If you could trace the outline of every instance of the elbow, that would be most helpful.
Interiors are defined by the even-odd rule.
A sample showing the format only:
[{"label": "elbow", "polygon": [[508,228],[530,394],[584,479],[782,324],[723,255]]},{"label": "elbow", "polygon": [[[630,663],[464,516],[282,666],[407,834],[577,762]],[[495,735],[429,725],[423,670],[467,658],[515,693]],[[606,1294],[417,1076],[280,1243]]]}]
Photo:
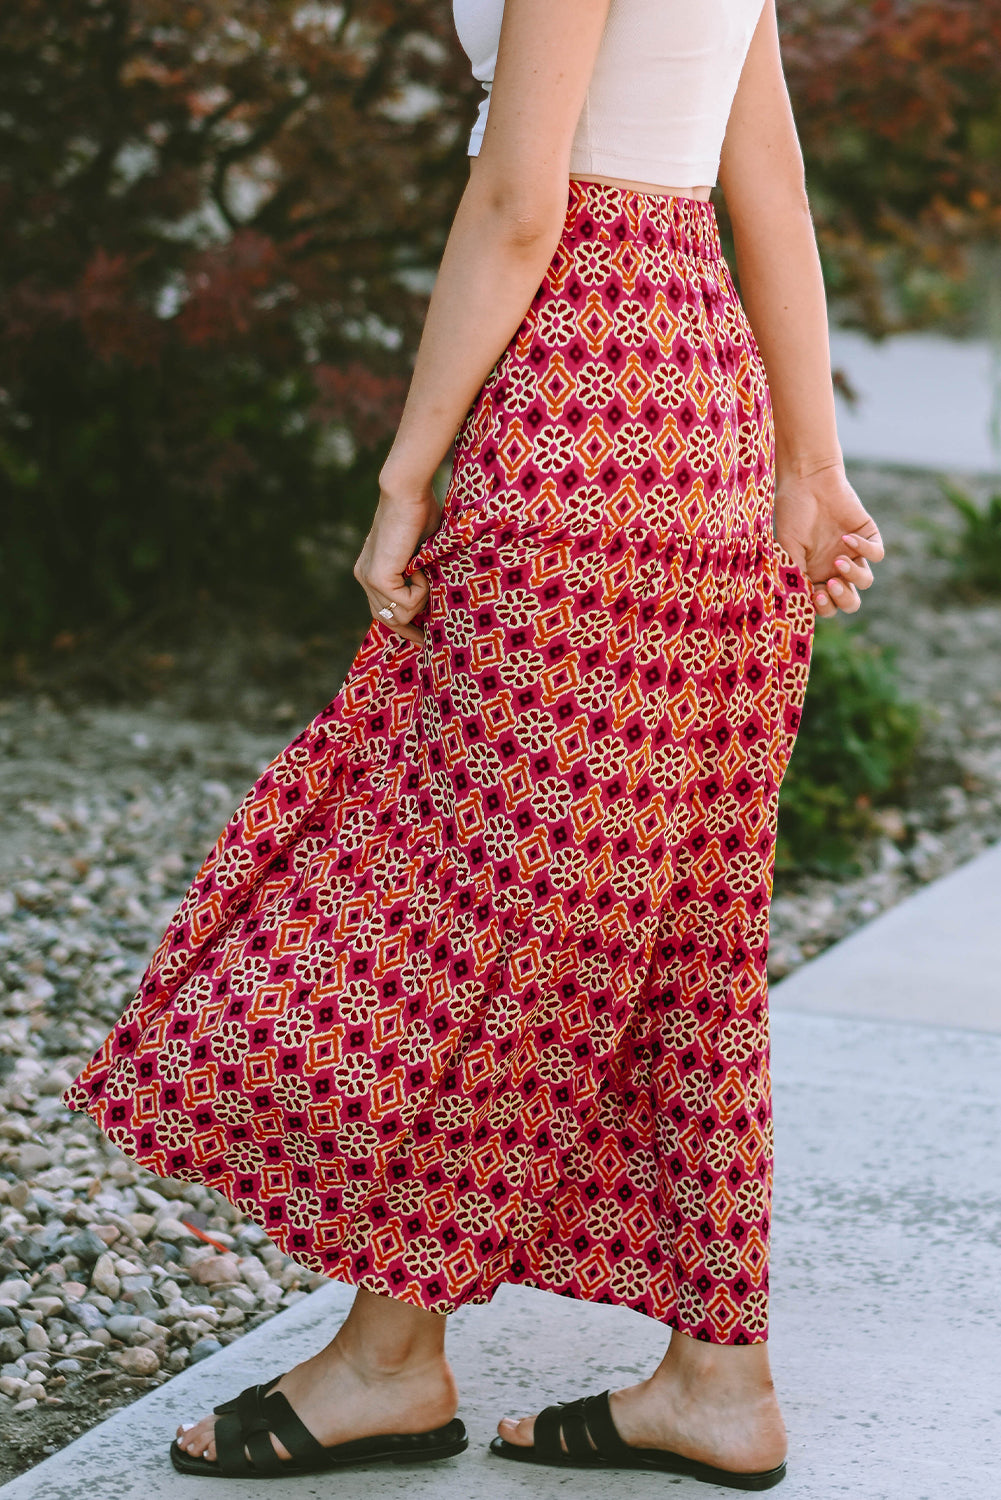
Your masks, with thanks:
[{"label": "elbow", "polygon": [[562,229],[567,207],[567,189],[565,180],[560,184],[523,178],[519,180],[483,173],[476,185],[476,212],[485,233],[489,233],[495,244],[499,243],[514,253],[534,254],[553,249]]}]

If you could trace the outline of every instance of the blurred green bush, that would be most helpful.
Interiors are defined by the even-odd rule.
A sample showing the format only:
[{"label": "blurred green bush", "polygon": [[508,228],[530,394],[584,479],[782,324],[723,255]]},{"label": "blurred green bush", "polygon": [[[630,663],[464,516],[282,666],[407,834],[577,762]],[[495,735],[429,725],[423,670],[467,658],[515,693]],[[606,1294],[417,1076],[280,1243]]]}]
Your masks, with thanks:
[{"label": "blurred green bush", "polygon": [[960,534],[941,543],[939,548],[951,561],[953,579],[967,596],[1001,596],[1001,493],[989,497],[982,508],[968,492],[949,482],[943,482],[942,489],[962,522]]},{"label": "blurred green bush", "polygon": [[902,698],[891,653],[865,642],[854,629],[837,622],[818,621],[802,722],[780,795],[776,865],[777,873],[809,872],[837,876],[859,870],[859,846],[874,832],[873,810],[897,801],[905,790],[920,735],[920,713],[916,706]]}]

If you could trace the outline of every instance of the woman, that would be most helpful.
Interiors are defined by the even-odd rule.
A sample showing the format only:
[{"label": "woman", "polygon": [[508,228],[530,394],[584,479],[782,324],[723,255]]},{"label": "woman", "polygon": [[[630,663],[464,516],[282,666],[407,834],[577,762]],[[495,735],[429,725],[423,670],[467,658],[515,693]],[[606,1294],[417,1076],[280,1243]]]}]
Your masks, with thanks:
[{"label": "woman", "polygon": [[[374,623],[338,697],[265,772],[207,858],[123,1019],[65,1097],[154,1173],[208,1182],[264,1227],[293,1258],[359,1287],[351,1313],[330,1346],[178,1433],[171,1457],[188,1474],[274,1474],[381,1457],[438,1458],[467,1446],[444,1348],[446,1313],[509,1280],[642,1310],[674,1330],[663,1363],[640,1385],[501,1423],[492,1451],[517,1461],[661,1468],[740,1488],[767,1488],[784,1476],[785,1435],[766,1355],[771,1164],[765,959],[777,796],[804,695],[814,614],[854,613],[883,550],[876,527],[846,480],[836,434],[822,281],[769,0],[459,0],[457,28],[490,92],[470,144],[473,166],[444,254],[399,431],[382,471],[378,512],[356,568]],[[722,259],[709,194],[718,169],[734,228],[747,317]],[[452,477],[441,514],[430,482],[458,432]]]}]

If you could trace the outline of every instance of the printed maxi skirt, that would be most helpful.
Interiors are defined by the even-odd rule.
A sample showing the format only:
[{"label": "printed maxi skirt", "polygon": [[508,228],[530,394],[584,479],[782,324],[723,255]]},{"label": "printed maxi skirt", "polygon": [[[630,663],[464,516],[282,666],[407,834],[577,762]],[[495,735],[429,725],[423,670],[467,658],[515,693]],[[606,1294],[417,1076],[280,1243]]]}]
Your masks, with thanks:
[{"label": "printed maxi skirt", "polygon": [[120,1022],[63,1097],[156,1175],[208,1183],[304,1266],[439,1312],[489,1299],[502,1281],[627,1306],[704,1340],[737,1344],[765,1339],[772,1152],[766,960],[778,789],[797,730],[809,664],[814,616],[805,577],[773,540],[774,443],[765,371],[722,255],[711,205],[571,180],[563,235],[540,289],[461,427],[440,527],[415,555],[431,586],[423,648],[374,621],[338,695],[260,776],[201,867]]}]

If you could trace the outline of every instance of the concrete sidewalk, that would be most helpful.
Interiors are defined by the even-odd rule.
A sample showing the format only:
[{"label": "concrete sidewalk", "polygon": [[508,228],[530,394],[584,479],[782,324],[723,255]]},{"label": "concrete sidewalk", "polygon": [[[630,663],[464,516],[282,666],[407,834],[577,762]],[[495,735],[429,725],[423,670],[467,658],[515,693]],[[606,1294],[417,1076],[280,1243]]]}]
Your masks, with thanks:
[{"label": "concrete sidewalk", "polygon": [[[997,1351],[1001,1342],[1001,1201],[997,1160],[1001,1126],[1001,1036],[944,1026],[944,1005],[929,1026],[887,1021],[803,1013],[783,999],[800,975],[776,987],[773,1062],[778,1163],[773,1261],[773,1363],[791,1436],[789,1478],[777,1493],[794,1500],[988,1500],[999,1493],[1001,1426]],[[471,1443],[466,1455],[426,1468],[380,1466],[271,1483],[270,1493],[288,1500],[334,1495],[468,1500],[571,1496],[576,1500],[653,1497],[672,1484],[680,1497],[734,1493],[671,1477],[522,1468],[491,1458],[485,1450],[499,1416],[628,1382],[649,1371],[666,1342],[656,1323],[629,1312],[506,1287],[488,1308],[466,1308],[451,1320],[450,1346]],[[351,1291],[332,1284],[114,1416],[0,1491],[3,1500],[76,1500],[90,1492],[105,1500],[185,1500],[199,1493],[199,1481],[175,1475],[166,1454],[175,1427],[250,1384],[288,1367],[327,1341],[350,1303]],[[953,998],[964,990],[970,953],[993,951],[981,931],[948,930],[945,913],[973,909],[946,889],[961,871],[897,908],[810,965],[833,964],[839,1008],[855,986],[855,965],[838,957],[867,939],[892,980],[894,958],[908,966],[934,915],[952,946]],[[248,1491],[241,1481],[213,1480],[211,1500],[234,1500]],[[996,850],[980,861],[974,888],[1000,868]]]}]

